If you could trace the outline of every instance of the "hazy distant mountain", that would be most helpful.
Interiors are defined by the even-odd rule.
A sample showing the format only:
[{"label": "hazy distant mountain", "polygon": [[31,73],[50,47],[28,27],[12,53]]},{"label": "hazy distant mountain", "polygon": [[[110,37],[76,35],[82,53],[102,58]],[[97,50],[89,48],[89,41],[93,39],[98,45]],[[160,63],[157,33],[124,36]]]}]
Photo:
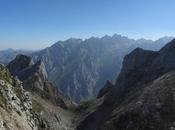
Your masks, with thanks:
[{"label": "hazy distant mountain", "polygon": [[152,50],[156,51],[159,50],[164,46],[175,37],[163,37],[161,38],[157,39],[159,40],[154,41],[142,39],[137,40],[137,44],[136,42],[135,47],[138,47],[143,48],[147,50]]},{"label": "hazy distant mountain", "polygon": [[32,56],[35,61],[42,60],[45,64],[48,75],[49,80],[61,90],[65,94],[72,98],[73,100],[78,101],[94,97],[99,91],[108,79],[111,80],[115,79],[118,74],[119,74],[122,63],[123,57],[131,51],[137,47],[142,47],[148,49],[157,50],[172,39],[172,37],[165,37],[160,39],[156,41],[142,39],[138,40],[131,39],[119,35],[107,36],[107,35],[101,38],[92,37],[83,41],[84,40],[78,39],[71,39],[64,41],[60,41],[49,47],[45,49],[35,53]]},{"label": "hazy distant mountain", "polygon": [[8,64],[6,63],[8,63],[16,57],[16,55],[21,54],[31,54],[32,52],[33,51],[24,50],[20,50],[8,49],[6,50],[1,50],[0,53],[0,63]]},{"label": "hazy distant mountain", "polygon": [[103,90],[101,90],[99,98],[93,101],[90,101],[80,105],[77,111],[81,113],[78,120],[76,120],[80,122],[77,129],[80,130],[88,130],[92,129],[101,130],[150,130],[171,130],[175,129],[174,121],[175,107],[175,43],[175,39],[169,43],[159,51],[148,51],[138,48],[136,49],[124,58],[123,66],[121,72],[114,85],[108,82]]}]

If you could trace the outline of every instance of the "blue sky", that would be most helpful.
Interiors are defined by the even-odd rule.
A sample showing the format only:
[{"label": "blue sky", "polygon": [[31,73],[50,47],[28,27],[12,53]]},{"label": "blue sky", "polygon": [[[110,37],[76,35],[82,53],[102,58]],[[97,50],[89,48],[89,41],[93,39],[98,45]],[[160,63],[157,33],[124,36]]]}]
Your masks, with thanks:
[{"label": "blue sky", "polygon": [[8,48],[29,49],[38,49],[43,48],[50,45],[59,40],[63,40],[72,37],[83,38],[87,38],[93,36],[102,36],[106,34],[111,35],[115,33],[124,35],[133,38],[142,38],[156,39],[163,36],[175,36],[175,0],[0,0],[0,50]]}]

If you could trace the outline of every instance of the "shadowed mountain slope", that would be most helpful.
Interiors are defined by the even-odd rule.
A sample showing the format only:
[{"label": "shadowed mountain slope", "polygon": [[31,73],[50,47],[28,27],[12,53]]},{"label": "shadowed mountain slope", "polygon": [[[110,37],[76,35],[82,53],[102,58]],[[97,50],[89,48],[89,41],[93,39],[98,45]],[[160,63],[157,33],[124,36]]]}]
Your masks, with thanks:
[{"label": "shadowed mountain slope", "polygon": [[138,48],[125,57],[123,63],[123,67],[120,74],[116,81],[115,85],[106,93],[101,97],[102,101],[101,105],[97,106],[95,110],[89,114],[87,114],[85,119],[81,121],[78,130],[86,130],[90,129],[105,130],[133,130],[137,129],[146,130],[161,130],[174,129],[175,115],[175,108],[174,104],[175,102],[174,98],[175,92],[175,46],[175,40],[173,40],[164,47],[159,51],[155,52],[151,51],[146,51],[142,49]]}]

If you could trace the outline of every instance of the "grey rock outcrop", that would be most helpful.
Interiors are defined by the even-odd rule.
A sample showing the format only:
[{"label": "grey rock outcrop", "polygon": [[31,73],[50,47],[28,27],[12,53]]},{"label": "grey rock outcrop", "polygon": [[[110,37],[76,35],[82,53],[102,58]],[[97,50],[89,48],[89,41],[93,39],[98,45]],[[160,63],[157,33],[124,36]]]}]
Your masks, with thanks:
[{"label": "grey rock outcrop", "polygon": [[0,123],[1,121],[0,129],[5,130],[38,130],[39,128],[39,123],[38,119],[32,109],[32,102],[30,97],[31,95],[24,90],[22,85],[20,81],[12,77],[6,68],[2,65],[0,65],[0,114]]},{"label": "grey rock outcrop", "polygon": [[[32,110],[35,112],[39,121],[40,127],[43,130],[58,130],[56,129],[64,130],[70,128],[71,128],[71,121],[74,115],[73,114],[71,110],[72,107],[74,107],[74,103],[66,97],[55,87],[48,81],[47,77],[47,73],[45,69],[45,66],[41,60],[34,64],[30,61],[32,61],[30,57],[23,55],[18,55],[14,60],[10,62],[7,66],[12,74],[21,80],[22,80],[24,87],[24,89],[32,93],[32,100],[33,106]],[[23,66],[23,65],[25,61],[29,61],[27,62],[33,64],[28,64],[23,67],[17,71],[15,68],[17,64],[17,66]],[[31,108],[31,102],[24,103],[25,107]],[[26,100],[31,99],[27,96],[28,94],[29,93],[25,93],[25,94],[27,98],[24,99]],[[15,74],[14,72],[15,69]]]},{"label": "grey rock outcrop", "polygon": [[[10,62],[7,66],[11,74],[18,77],[22,82],[23,80],[24,87],[26,90],[31,91],[40,95],[41,96],[47,98],[45,99],[50,99],[54,103],[64,108],[67,108],[66,103],[68,103],[68,98],[66,101],[66,97],[64,100],[64,96],[59,92],[59,90],[50,83],[47,78],[48,78],[44,63],[40,60],[34,64],[32,61],[31,57],[23,55],[18,55],[14,60]],[[71,105],[71,102],[70,103]]]}]

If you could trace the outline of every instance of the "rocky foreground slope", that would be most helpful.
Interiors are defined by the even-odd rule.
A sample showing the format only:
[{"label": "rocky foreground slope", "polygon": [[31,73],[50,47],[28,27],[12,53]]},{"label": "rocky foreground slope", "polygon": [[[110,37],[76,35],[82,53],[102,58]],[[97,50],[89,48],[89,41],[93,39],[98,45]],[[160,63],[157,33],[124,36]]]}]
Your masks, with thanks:
[{"label": "rocky foreground slope", "polygon": [[[0,118],[1,124],[0,128],[7,130],[11,129],[18,130],[58,130],[72,130],[72,122],[74,115],[72,108],[76,105],[60,93],[47,79],[47,74],[45,70],[44,64],[40,61],[35,64],[34,65],[30,57],[22,55],[18,55],[13,61],[8,64],[8,70],[5,66],[1,65],[0,76],[0,87],[1,91],[0,100],[0,110],[1,114]],[[9,73],[11,72],[13,76]],[[19,82],[18,78],[21,80]]]},{"label": "rocky foreground slope", "polygon": [[33,130],[38,130],[39,128],[39,117],[35,114],[33,110],[31,97],[29,93],[24,90],[22,85],[20,81],[12,77],[8,70],[2,65],[0,65],[0,129],[3,130]]},{"label": "rocky foreground slope", "polygon": [[101,130],[174,130],[175,128],[175,78],[175,40],[173,40],[164,47],[158,52],[148,51],[138,48],[136,49],[124,58],[123,67],[121,72],[114,85],[109,84],[109,88],[106,87],[102,90],[98,100],[100,100],[100,105],[98,105],[92,109],[89,107],[92,105],[82,104],[81,108],[85,107],[87,111],[86,113],[81,112],[83,119],[78,121],[80,122],[77,128],[79,130],[88,130],[92,129]]}]

